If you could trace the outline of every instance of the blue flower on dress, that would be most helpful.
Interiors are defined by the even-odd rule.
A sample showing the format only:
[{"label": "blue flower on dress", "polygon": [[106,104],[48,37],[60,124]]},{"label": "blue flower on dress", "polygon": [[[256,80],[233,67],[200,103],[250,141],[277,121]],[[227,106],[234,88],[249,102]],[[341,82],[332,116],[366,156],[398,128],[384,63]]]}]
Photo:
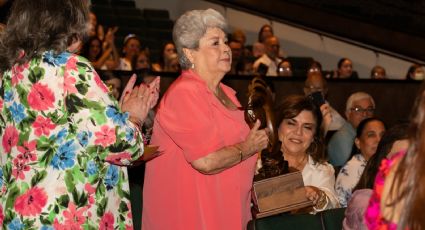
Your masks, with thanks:
[{"label": "blue flower on dress", "polygon": [[1,167],[0,170],[0,187],[2,187],[4,181],[3,176],[3,171]]},{"label": "blue flower on dress", "polygon": [[97,173],[98,169],[97,166],[94,161],[90,161],[88,162],[87,163],[87,172],[89,176],[91,176]]},{"label": "blue flower on dress", "polygon": [[117,166],[113,165],[110,165],[107,172],[105,177],[104,182],[106,186],[107,190],[109,190],[113,189],[113,187],[117,185],[119,178],[119,174]]},{"label": "blue flower on dress", "polygon": [[49,51],[45,53],[43,57],[43,61],[48,63],[49,64],[53,66],[57,66],[61,65],[66,64],[67,61],[70,54],[66,52],[62,53],[58,55],[54,55],[53,51]]},{"label": "blue flower on dress", "polygon": [[89,139],[92,137],[92,132],[88,131],[83,131],[79,133],[78,132],[77,137],[79,142],[82,147],[86,147],[88,144]]},{"label": "blue flower on dress", "polygon": [[19,123],[26,117],[25,110],[24,106],[15,102],[14,101],[12,105],[9,109],[13,118],[16,123]]},{"label": "blue flower on dress", "polygon": [[56,143],[62,143],[65,136],[66,137],[68,133],[68,130],[65,128],[64,128],[58,132],[56,136],[54,136],[50,137],[56,139]]},{"label": "blue flower on dress", "polygon": [[14,98],[14,94],[12,90],[9,90],[5,92],[4,98],[5,102],[11,102]]},{"label": "blue flower on dress", "polygon": [[129,142],[133,140],[134,136],[134,129],[128,128],[126,128],[126,133],[125,131],[126,135],[126,141],[127,141]]},{"label": "blue flower on dress", "polygon": [[74,162],[76,147],[73,142],[74,142],[74,140],[70,140],[59,147],[51,162],[51,165],[56,169],[64,169],[72,167],[74,164]]},{"label": "blue flower on dress", "polygon": [[8,229],[13,230],[20,230],[24,228],[24,224],[21,222],[19,218],[16,218],[14,219],[7,225]]},{"label": "blue flower on dress", "polygon": [[116,124],[121,126],[125,125],[126,122],[129,116],[129,114],[127,113],[123,113],[119,112],[116,108],[112,106],[108,106],[106,112],[107,117],[112,118],[112,119],[115,125]]}]

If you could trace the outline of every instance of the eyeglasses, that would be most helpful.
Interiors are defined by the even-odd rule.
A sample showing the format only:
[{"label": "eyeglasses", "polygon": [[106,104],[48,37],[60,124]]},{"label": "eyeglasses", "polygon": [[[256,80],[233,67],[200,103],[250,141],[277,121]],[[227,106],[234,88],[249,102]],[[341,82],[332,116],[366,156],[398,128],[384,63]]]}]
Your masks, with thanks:
[{"label": "eyeglasses", "polygon": [[371,107],[365,109],[357,107],[356,107],[349,109],[353,112],[361,114],[365,113],[369,114],[373,114],[375,110],[375,108],[371,108]]}]

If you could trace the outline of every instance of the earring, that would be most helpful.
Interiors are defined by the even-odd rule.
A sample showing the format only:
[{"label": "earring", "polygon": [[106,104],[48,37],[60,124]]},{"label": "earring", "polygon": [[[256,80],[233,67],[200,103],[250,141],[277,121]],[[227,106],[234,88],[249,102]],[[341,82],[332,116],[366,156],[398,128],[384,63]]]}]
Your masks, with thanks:
[{"label": "earring", "polygon": [[193,69],[195,68],[195,64],[193,62],[191,65],[192,70]]}]

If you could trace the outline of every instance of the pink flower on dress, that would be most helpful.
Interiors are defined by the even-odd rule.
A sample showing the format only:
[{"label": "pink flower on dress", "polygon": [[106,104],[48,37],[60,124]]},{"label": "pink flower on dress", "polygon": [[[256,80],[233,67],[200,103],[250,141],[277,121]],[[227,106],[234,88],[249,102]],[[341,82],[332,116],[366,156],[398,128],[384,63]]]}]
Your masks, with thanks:
[{"label": "pink flower on dress", "polygon": [[23,216],[38,216],[41,214],[42,210],[47,203],[48,198],[46,193],[42,188],[34,187],[30,189],[25,193],[18,197],[17,198],[14,205],[14,210],[15,208],[16,212]]},{"label": "pink flower on dress", "polygon": [[37,160],[37,156],[35,152],[37,143],[36,140],[35,140],[28,142],[29,141],[24,141],[23,146],[17,146],[18,151],[22,153],[20,154],[18,154],[17,157],[20,160],[26,163],[26,162],[31,161],[35,161]]},{"label": "pink flower on dress", "polygon": [[99,86],[104,93],[108,93],[109,91],[107,87],[104,83],[100,78],[96,72],[94,72],[94,79],[97,85],[98,86]]},{"label": "pink flower on dress", "polygon": [[12,70],[12,85],[14,86],[18,84],[24,77],[23,75],[23,71],[29,67],[29,63],[24,63],[26,64],[19,65],[15,65],[13,66],[11,72]]},{"label": "pink flower on dress", "polygon": [[114,217],[112,213],[110,212],[108,212],[103,215],[99,224],[99,229],[102,230],[113,230],[114,228]]},{"label": "pink flower on dress", "polygon": [[12,175],[17,179],[25,180],[25,175],[24,173],[30,170],[30,167],[25,163],[27,162],[22,161],[17,158],[16,157],[13,161]]},{"label": "pink flower on dress", "polygon": [[63,211],[63,216],[65,217],[65,221],[64,224],[70,229],[76,230],[78,229],[82,229],[82,223],[83,225],[86,219],[85,216],[85,213],[87,209],[86,207],[83,207],[78,210],[77,211],[76,205],[72,202],[70,202],[68,206],[68,209]]},{"label": "pink flower on dress", "polygon": [[3,224],[4,216],[3,212],[3,208],[4,207],[0,206],[0,226],[4,225]]},{"label": "pink flower on dress", "polygon": [[85,189],[88,193],[89,194],[94,194],[95,192],[95,188],[93,186],[92,187],[90,183],[86,183],[84,187]]},{"label": "pink flower on dress", "polygon": [[106,125],[105,125],[101,127],[101,131],[97,132],[95,132],[96,139],[95,142],[96,145],[101,145],[104,147],[106,147],[114,143],[115,143],[116,139],[115,132],[115,128],[110,128]]},{"label": "pink flower on dress", "polygon": [[66,94],[73,94],[78,92],[76,86],[75,88],[76,79],[72,76],[68,74],[68,72],[67,71],[64,75],[64,81],[62,85],[59,86],[64,90]]},{"label": "pink flower on dress", "polygon": [[40,83],[35,83],[32,87],[27,97],[27,101],[28,101],[30,107],[35,110],[42,111],[46,110],[49,108],[53,108],[54,106],[53,104],[55,100],[54,94],[52,90],[46,85],[44,85]]},{"label": "pink flower on dress", "polygon": [[17,145],[19,137],[19,135],[18,131],[15,127],[11,126],[7,127],[6,127],[2,141],[2,145],[6,153],[10,153],[12,148]]},{"label": "pink flower on dress", "polygon": [[67,230],[65,226],[66,225],[64,225],[60,223],[59,222],[57,218],[54,219],[53,228],[56,230]]},{"label": "pink flower on dress", "polygon": [[0,110],[4,109],[3,108],[3,101],[4,100],[0,99]]},{"label": "pink flower on dress", "polygon": [[113,164],[119,165],[126,164],[122,162],[123,160],[129,162],[130,162],[131,158],[131,154],[127,152],[120,152],[122,153],[117,153],[106,157],[105,161],[109,162]]},{"label": "pink flower on dress", "polygon": [[44,118],[44,117],[39,115],[36,119],[32,125],[33,129],[34,127],[34,132],[36,136],[46,135],[47,137],[50,133],[50,130],[54,129],[56,126],[51,120],[50,118]]}]

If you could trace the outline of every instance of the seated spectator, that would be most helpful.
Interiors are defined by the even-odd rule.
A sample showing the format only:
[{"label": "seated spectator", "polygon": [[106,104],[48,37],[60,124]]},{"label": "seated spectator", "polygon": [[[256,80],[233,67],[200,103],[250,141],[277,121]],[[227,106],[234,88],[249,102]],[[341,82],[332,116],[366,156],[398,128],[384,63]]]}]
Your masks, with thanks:
[{"label": "seated spectator", "polygon": [[339,202],[342,207],[347,207],[347,204],[351,197],[353,189],[359,181],[367,162],[376,152],[378,144],[385,131],[385,125],[380,119],[374,118],[366,118],[357,127],[356,137],[354,141],[352,158],[343,166],[337,177],[335,187]]},{"label": "seated spectator", "polygon": [[240,71],[242,67],[243,51],[243,44],[238,41],[231,39],[228,42],[228,46],[230,47],[232,54],[232,62],[231,69],[229,73],[230,74],[236,74]]},{"label": "seated spectator", "polygon": [[337,71],[336,69],[334,76],[331,78],[350,79],[358,79],[358,75],[357,72],[353,71],[353,65],[351,60],[347,58],[341,58],[338,62],[337,67]]},{"label": "seated spectator", "polygon": [[335,180],[333,167],[326,162],[326,158],[321,127],[322,120],[322,116],[319,109],[306,97],[298,95],[293,95],[286,98],[278,110],[276,119],[278,126],[278,136],[281,143],[281,151],[291,170],[301,170],[306,192],[306,197],[314,203],[314,212],[321,211],[327,209],[340,207],[334,190]]},{"label": "seated spectator", "polygon": [[81,55],[87,58],[91,63],[95,69],[108,70],[114,70],[119,64],[119,55],[117,50],[115,46],[115,39],[114,35],[116,28],[114,29],[109,29],[106,35],[104,44],[106,49],[103,49],[102,41],[97,37],[91,37],[83,46],[81,53]]},{"label": "seated spectator", "polygon": [[416,80],[421,81],[423,80],[425,75],[424,72],[423,66],[418,64],[412,64],[409,68],[407,73],[406,76],[406,80]]},{"label": "seated spectator", "polygon": [[373,67],[371,71],[371,75],[370,78],[373,79],[386,79],[386,70],[381,66],[377,65]]},{"label": "seated spectator", "polygon": [[181,70],[177,53],[173,53],[175,54],[172,54],[168,57],[164,67],[163,72],[180,72]]},{"label": "seated spectator", "polygon": [[283,77],[292,77],[293,75],[291,64],[287,59],[283,59],[277,66],[277,75]]},{"label": "seated spectator", "polygon": [[263,43],[267,40],[267,38],[274,36],[273,27],[272,29],[271,25],[266,24],[261,27],[259,32],[258,35],[258,42]]},{"label": "seated spectator", "polygon": [[[321,92],[324,100],[325,98],[325,101],[328,95],[328,89],[326,79],[322,76],[320,71],[309,71],[309,72],[306,79],[304,83],[304,94],[307,96],[312,94],[313,93],[317,92]],[[326,126],[326,131],[335,131],[340,129],[344,124],[346,122],[344,118],[330,105],[328,101],[325,102],[329,105],[329,109],[331,114],[331,122],[327,128]]]},{"label": "seated spectator", "polygon": [[[157,63],[153,63],[152,66],[152,70],[157,72],[161,72],[162,71],[167,72],[170,68],[171,56],[173,54],[177,54],[175,46],[173,42],[167,42],[163,45],[159,60]],[[169,69],[168,70],[164,70],[167,69]]]},{"label": "seated spectator", "polygon": [[133,70],[147,69],[151,69],[151,64],[148,51],[144,50],[141,50],[138,54],[134,56],[132,61],[132,65],[131,65]]},{"label": "seated spectator", "polygon": [[264,44],[259,42],[255,42],[252,46],[252,56],[256,57],[254,58],[259,58],[263,55],[265,54],[265,48]]},{"label": "seated spectator", "polygon": [[345,211],[345,217],[343,223],[343,230],[366,230],[368,229],[366,225],[364,215],[369,202],[377,173],[382,160],[392,156],[392,155],[408,148],[407,132],[408,124],[398,124],[385,131],[385,132],[380,141],[376,152],[368,161],[358,183],[355,188],[351,198]]},{"label": "seated spectator", "polygon": [[347,121],[344,124],[337,132],[332,135],[328,144],[328,154],[329,160],[332,165],[336,167],[340,167],[344,165],[349,159],[356,134],[355,130],[360,122],[365,119],[373,116],[375,109],[375,103],[372,97],[368,94],[364,92],[356,92],[351,95],[348,99],[346,105],[346,109],[345,113]]},{"label": "seated spectator", "polygon": [[240,29],[235,29],[231,35],[230,36],[231,39],[229,40],[233,40],[237,41],[242,44],[242,50],[243,48],[242,55],[243,56],[252,56],[252,48],[250,48],[246,47],[246,35],[244,31]]},{"label": "seated spectator", "polygon": [[261,63],[267,67],[267,70],[266,75],[269,76],[277,76],[277,64],[282,61],[282,59],[278,57],[279,53],[279,47],[280,47],[278,38],[274,36],[271,36],[266,39],[264,45],[265,43],[265,54],[264,54],[254,62],[254,68],[255,72],[259,72],[259,67]]},{"label": "seated spectator", "polygon": [[122,51],[123,55],[120,59],[120,63],[118,67],[118,71],[119,70],[131,71],[132,69],[131,63],[134,57],[140,52],[141,48],[141,42],[139,38],[135,35],[134,34],[130,34],[125,37]]},{"label": "seated spectator", "polygon": [[97,17],[95,13],[91,11],[89,14],[89,37],[97,37],[102,41],[104,40],[105,36],[104,29],[102,25],[98,23]]},{"label": "seated spectator", "polygon": [[322,66],[320,62],[313,60],[310,64],[310,65],[307,71],[307,75],[308,73],[317,72],[322,73]]}]

